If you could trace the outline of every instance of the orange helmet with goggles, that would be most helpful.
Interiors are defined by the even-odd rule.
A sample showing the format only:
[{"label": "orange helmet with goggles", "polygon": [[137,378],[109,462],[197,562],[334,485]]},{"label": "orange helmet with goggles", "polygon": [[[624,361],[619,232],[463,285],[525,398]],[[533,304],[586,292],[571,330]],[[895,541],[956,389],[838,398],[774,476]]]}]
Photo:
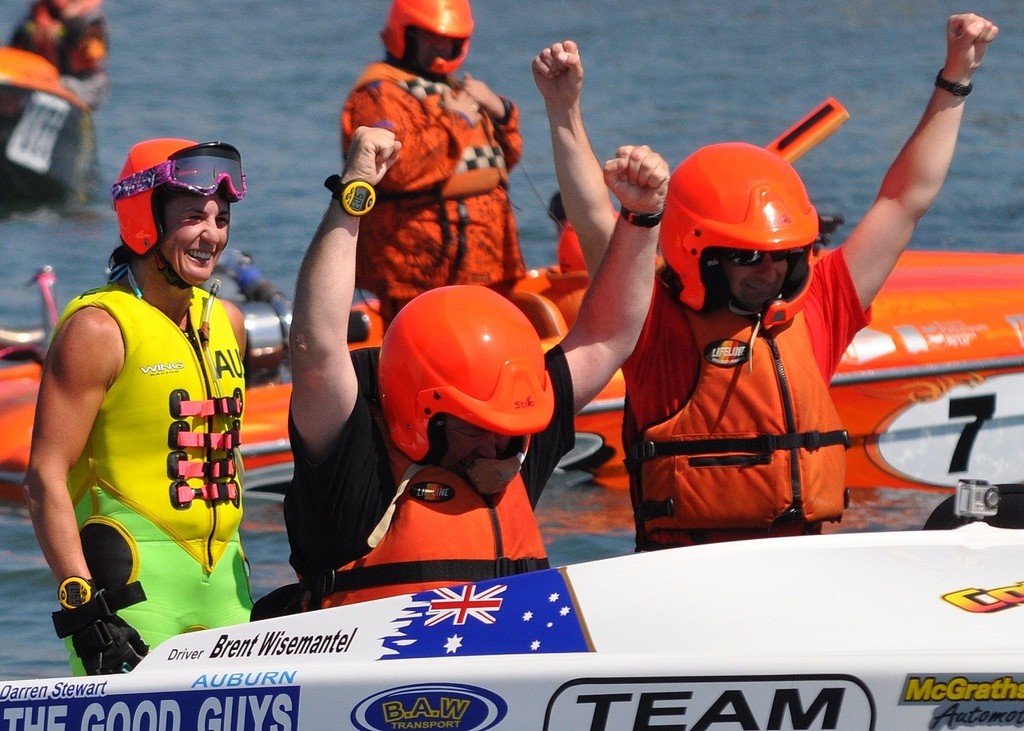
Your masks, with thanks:
[{"label": "orange helmet with goggles", "polygon": [[677,275],[681,286],[680,301],[699,312],[714,309],[727,303],[730,295],[721,262],[728,249],[750,252],[742,263],[752,264],[765,256],[787,252],[790,264],[779,298],[770,302],[763,313],[766,326],[785,322],[798,311],[806,294],[814,259],[814,245],[820,231],[817,213],[796,170],[776,153],[748,143],[732,142],[704,146],[682,162],[672,174],[660,235],[660,248],[666,263]]},{"label": "orange helmet with goggles", "polygon": [[436,59],[428,71],[437,74],[450,74],[458,69],[468,53],[471,35],[474,27],[469,0],[394,0],[385,26],[381,33],[385,47],[390,55],[397,59],[403,59],[406,53],[406,34],[410,27],[422,29],[440,36],[462,40],[458,54],[452,59]]},{"label": "orange helmet with goggles", "polygon": [[174,138],[161,138],[141,142],[132,147],[122,168],[118,180],[112,187],[113,206],[117,214],[121,240],[135,253],[144,254],[158,242],[163,233],[161,219],[153,196],[157,188],[165,186],[169,189],[201,195],[212,195],[218,192],[229,202],[237,202],[245,196],[246,183],[238,150],[232,146],[221,142],[196,143],[190,140]]},{"label": "orange helmet with goggles", "polygon": [[392,441],[412,460],[422,460],[430,450],[429,428],[432,420],[440,414],[451,414],[482,429],[509,436],[526,436],[541,431],[549,425],[554,409],[553,388],[545,367],[541,340],[527,318],[510,301],[484,286],[459,285],[438,288],[420,294],[399,312],[385,333],[380,350],[379,373],[382,409]]}]

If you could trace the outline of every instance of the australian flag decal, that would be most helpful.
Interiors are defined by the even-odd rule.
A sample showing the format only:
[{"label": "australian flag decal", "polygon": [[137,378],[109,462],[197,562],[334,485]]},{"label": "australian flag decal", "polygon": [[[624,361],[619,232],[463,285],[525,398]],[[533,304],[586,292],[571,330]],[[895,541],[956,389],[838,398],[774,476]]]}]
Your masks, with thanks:
[{"label": "australian flag decal", "polygon": [[380,659],[389,659],[476,655],[558,653],[592,651],[587,633],[563,574],[556,568],[513,577],[427,591],[413,595],[403,614],[392,622],[395,632],[382,638],[384,649],[392,651]]}]

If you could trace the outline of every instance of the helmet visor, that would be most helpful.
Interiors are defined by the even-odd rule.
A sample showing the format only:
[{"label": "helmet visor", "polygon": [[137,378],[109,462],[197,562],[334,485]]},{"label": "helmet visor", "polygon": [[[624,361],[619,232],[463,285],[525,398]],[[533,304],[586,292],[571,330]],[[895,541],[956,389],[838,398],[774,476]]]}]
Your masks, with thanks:
[{"label": "helmet visor", "polygon": [[797,248],[784,249],[775,251],[738,249],[722,249],[722,255],[724,259],[734,265],[742,267],[751,267],[760,265],[763,259],[768,257],[775,263],[786,261],[792,262],[802,257],[809,247],[795,247]]},{"label": "helmet visor", "polygon": [[171,189],[202,195],[214,195],[223,185],[223,193],[228,202],[236,202],[244,198],[247,190],[246,178],[242,170],[240,153],[232,145],[210,141],[175,152],[167,161],[124,178],[112,186],[112,195],[114,202],[165,185]]}]

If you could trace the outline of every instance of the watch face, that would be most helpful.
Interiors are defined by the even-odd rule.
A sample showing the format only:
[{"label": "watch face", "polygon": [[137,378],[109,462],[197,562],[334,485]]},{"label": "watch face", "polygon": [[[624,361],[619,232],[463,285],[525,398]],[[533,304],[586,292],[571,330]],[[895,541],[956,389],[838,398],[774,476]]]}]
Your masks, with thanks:
[{"label": "watch face", "polygon": [[343,209],[351,215],[363,215],[373,208],[375,201],[375,192],[371,185],[363,181],[351,181],[344,188],[339,199]]},{"label": "watch face", "polygon": [[353,190],[349,204],[354,210],[361,211],[365,209],[369,200],[370,196],[368,189],[360,187]]},{"label": "watch face", "polygon": [[58,593],[58,598],[62,606],[68,609],[79,607],[91,600],[91,596],[92,592],[90,584],[86,580],[79,577],[72,577],[61,583]]}]

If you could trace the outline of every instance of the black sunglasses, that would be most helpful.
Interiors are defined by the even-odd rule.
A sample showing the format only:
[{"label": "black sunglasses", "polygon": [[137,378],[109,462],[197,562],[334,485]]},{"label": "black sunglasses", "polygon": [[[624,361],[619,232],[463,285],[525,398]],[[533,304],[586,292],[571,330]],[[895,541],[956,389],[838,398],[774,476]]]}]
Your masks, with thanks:
[{"label": "black sunglasses", "polygon": [[759,264],[764,256],[769,256],[772,261],[776,263],[799,257],[806,251],[806,247],[796,248],[770,252],[758,250],[726,249],[723,253],[723,257],[733,264],[739,266],[753,266]]}]

